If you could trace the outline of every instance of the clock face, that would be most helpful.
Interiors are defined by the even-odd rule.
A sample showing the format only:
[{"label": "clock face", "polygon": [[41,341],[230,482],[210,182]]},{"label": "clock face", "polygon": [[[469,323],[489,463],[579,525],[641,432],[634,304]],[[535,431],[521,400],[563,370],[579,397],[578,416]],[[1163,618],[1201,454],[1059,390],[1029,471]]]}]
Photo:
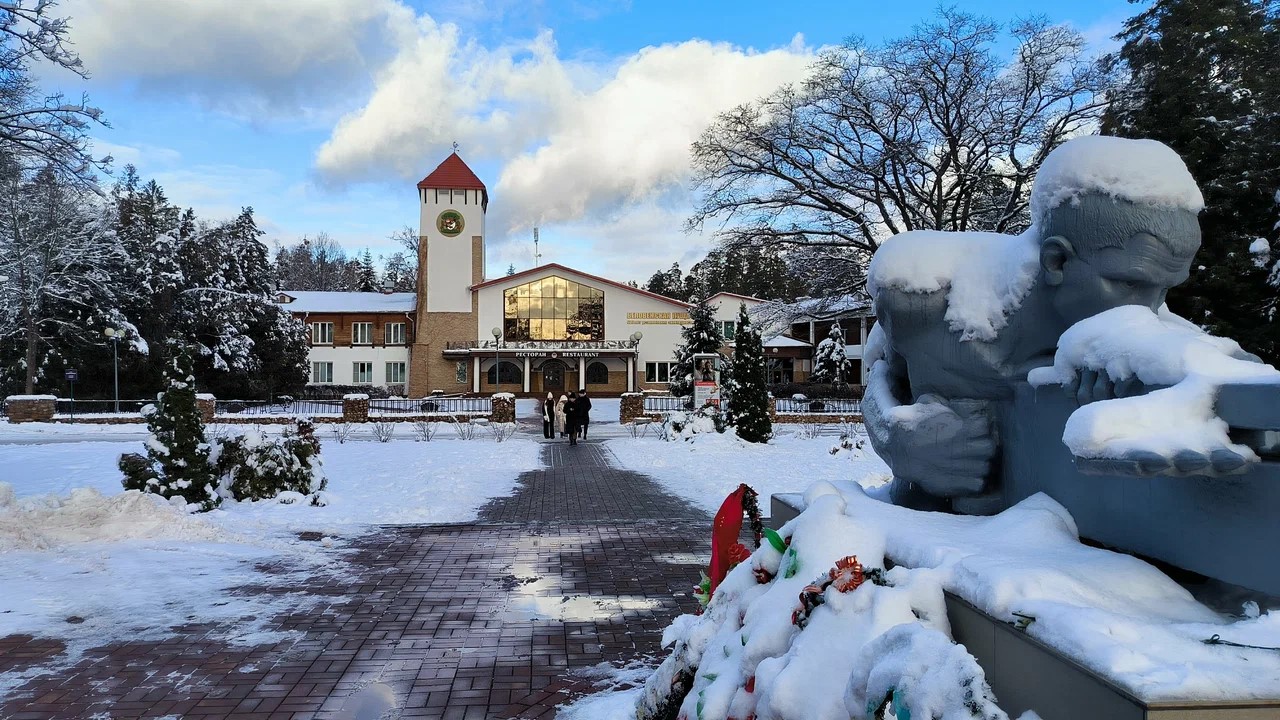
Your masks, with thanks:
[{"label": "clock face", "polygon": [[462,214],[455,210],[445,210],[437,217],[437,228],[440,233],[448,237],[453,237],[458,235],[463,231],[464,225],[464,220]]}]

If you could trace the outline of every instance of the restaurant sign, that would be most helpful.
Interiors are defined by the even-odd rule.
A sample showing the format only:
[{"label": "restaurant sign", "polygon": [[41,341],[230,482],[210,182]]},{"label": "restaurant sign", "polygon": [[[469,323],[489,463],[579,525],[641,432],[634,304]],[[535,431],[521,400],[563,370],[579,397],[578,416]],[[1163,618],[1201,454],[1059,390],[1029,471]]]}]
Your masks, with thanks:
[{"label": "restaurant sign", "polygon": [[595,358],[599,357],[599,351],[542,351],[531,350],[527,351],[517,351],[514,357],[521,358]]}]

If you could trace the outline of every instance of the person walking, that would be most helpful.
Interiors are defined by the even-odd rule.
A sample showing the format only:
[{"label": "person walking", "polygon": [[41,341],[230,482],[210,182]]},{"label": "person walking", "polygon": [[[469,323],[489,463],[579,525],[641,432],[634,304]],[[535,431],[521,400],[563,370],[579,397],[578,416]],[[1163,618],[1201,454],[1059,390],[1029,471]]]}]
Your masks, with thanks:
[{"label": "person walking", "polygon": [[580,391],[578,399],[578,409],[580,420],[580,435],[584,441],[587,437],[587,432],[590,421],[590,412],[592,405],[586,389]]},{"label": "person walking", "polygon": [[555,439],[556,409],[556,402],[551,392],[548,392],[546,398],[542,404],[544,427],[544,439]]},{"label": "person walking", "polygon": [[562,394],[557,402],[555,406],[555,431],[559,433],[561,438],[567,437],[567,418],[565,412],[565,407],[567,403],[567,397]]},{"label": "person walking", "polygon": [[577,438],[579,430],[579,414],[577,397],[575,392],[571,391],[568,396],[564,411],[565,411],[566,421],[569,437],[569,444],[572,446],[577,444]]}]

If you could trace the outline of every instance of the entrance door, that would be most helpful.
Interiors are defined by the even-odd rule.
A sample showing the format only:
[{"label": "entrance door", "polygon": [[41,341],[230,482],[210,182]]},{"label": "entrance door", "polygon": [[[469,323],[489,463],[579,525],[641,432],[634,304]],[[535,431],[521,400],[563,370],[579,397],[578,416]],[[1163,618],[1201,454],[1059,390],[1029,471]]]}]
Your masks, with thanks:
[{"label": "entrance door", "polygon": [[543,388],[545,392],[560,393],[564,391],[565,384],[566,365],[562,362],[555,360],[544,362],[542,367],[543,379]]}]

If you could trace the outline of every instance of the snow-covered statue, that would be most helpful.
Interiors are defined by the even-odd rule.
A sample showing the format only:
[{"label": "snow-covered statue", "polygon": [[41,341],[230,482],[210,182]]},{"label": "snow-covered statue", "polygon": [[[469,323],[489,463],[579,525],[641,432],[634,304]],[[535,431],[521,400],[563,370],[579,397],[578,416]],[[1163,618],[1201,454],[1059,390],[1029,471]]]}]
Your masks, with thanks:
[{"label": "snow-covered statue", "polygon": [[[1122,326],[1130,320],[1151,331],[1198,334],[1215,343],[1218,356],[1260,369],[1236,344],[1207,336],[1169,312],[1163,303],[1169,289],[1185,281],[1202,238],[1197,218],[1204,205],[1201,194],[1181,159],[1161,142],[1085,136],[1060,145],[1044,162],[1031,196],[1032,227],[1020,236],[973,232],[912,231],[895,236],[885,243],[871,263],[868,285],[879,320],[868,342],[869,377],[864,409],[874,447],[893,469],[895,503],[982,513],[1000,509],[1000,448],[1010,431],[1001,416],[1017,385],[1038,367],[1043,382],[1062,384],[1081,404],[1144,392],[1147,385],[1176,383],[1183,378],[1153,378],[1122,361],[1133,348],[1081,354],[1077,366],[1052,369],[1063,333],[1092,317],[1096,326],[1131,334],[1141,329]],[[1188,443],[1163,455],[1138,446],[1126,448],[1121,459],[1149,463],[1154,472],[1181,470],[1209,476],[1233,472],[1257,457],[1226,440],[1224,427],[1222,443]]]}]

